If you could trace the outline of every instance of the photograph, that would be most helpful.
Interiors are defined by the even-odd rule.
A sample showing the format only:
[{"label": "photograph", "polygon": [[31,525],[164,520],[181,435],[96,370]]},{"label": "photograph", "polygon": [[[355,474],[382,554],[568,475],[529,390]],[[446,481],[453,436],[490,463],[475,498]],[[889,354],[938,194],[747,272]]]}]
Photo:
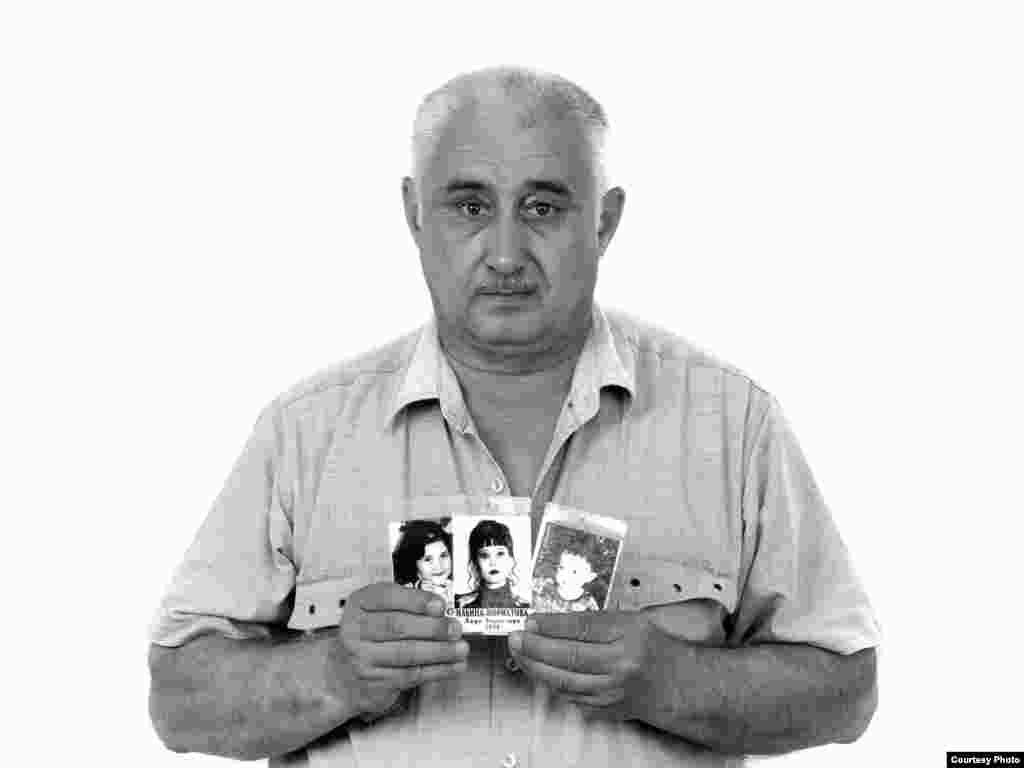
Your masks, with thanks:
[{"label": "photograph", "polygon": [[488,634],[504,634],[523,627],[531,601],[531,588],[528,573],[531,552],[530,517],[518,516],[464,516],[453,518],[455,602],[454,611],[448,613],[462,621],[464,631]]},{"label": "photograph", "polygon": [[447,607],[454,607],[451,518],[421,519],[388,523],[389,544],[392,558],[395,582],[401,585],[434,593],[443,598]]},{"label": "photograph", "polygon": [[[542,523],[532,568],[533,608],[537,613],[558,613],[603,610],[606,606],[620,554],[624,543],[622,535],[625,531],[624,524],[616,531],[609,525],[597,526],[592,523],[586,527],[571,524],[586,517],[578,514],[559,514],[560,510],[548,504]],[[606,535],[601,535],[597,530],[603,530]]]},{"label": "photograph", "polygon": [[[92,0],[0,3],[0,252],[3,256],[4,450],[10,544],[2,566],[13,594],[8,624],[10,764],[217,768],[240,760],[276,768],[565,768],[694,768],[932,766],[1024,750],[1018,702],[1024,671],[1016,656],[1020,489],[1024,227],[1024,3],[1007,0],[902,0],[604,4],[573,0],[538,6]],[[627,526],[600,529],[596,515]]]}]

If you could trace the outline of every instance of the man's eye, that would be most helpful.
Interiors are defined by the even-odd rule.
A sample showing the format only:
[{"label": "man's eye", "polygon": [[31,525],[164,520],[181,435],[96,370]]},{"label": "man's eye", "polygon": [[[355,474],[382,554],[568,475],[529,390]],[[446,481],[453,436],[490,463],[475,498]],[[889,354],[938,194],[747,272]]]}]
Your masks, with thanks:
[{"label": "man's eye", "polygon": [[464,200],[455,204],[456,208],[465,215],[471,218],[478,218],[484,213],[485,209],[484,205],[480,201],[474,200]]},{"label": "man's eye", "polygon": [[561,210],[556,206],[547,202],[537,201],[527,205],[525,209],[533,218],[552,218]]}]

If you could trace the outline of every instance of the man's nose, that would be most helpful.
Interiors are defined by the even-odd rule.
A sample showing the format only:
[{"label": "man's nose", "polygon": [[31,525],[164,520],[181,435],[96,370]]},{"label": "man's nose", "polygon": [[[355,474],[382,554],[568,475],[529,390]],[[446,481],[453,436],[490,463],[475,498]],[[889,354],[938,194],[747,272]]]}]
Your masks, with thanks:
[{"label": "man's nose", "polygon": [[529,257],[526,238],[522,225],[517,216],[512,214],[502,214],[496,218],[487,246],[488,250],[486,264],[500,274],[505,275],[515,274],[523,269]]}]

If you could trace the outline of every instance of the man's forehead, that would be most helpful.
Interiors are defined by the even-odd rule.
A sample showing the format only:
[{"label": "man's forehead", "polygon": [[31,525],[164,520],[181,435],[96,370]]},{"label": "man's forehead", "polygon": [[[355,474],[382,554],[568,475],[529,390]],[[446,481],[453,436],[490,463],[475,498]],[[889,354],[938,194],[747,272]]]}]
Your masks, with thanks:
[{"label": "man's forehead", "polygon": [[532,153],[524,154],[513,159],[484,156],[474,151],[460,152],[456,151],[428,172],[428,184],[438,193],[462,190],[478,186],[484,188],[491,187],[517,189],[528,187],[574,196],[581,185],[580,172],[574,172],[564,158],[552,153]]},{"label": "man's forehead", "polygon": [[459,113],[452,117],[440,139],[426,175],[430,187],[443,190],[454,179],[473,179],[503,187],[517,187],[532,179],[540,178],[560,181],[572,190],[582,184],[590,172],[588,145],[581,126],[574,119],[542,120],[526,127],[513,111],[504,110],[494,114],[477,111]]}]

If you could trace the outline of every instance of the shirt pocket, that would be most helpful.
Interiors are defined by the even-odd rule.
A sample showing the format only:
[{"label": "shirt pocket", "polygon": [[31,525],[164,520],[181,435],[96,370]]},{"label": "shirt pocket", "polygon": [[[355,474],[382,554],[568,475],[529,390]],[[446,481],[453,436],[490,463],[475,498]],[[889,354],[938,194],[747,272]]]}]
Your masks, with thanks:
[{"label": "shirt pocket", "polygon": [[333,486],[328,484],[324,489],[314,511],[308,533],[302,544],[301,567],[296,579],[293,609],[287,626],[292,629],[310,630],[339,625],[345,604],[351,595],[359,589],[379,581],[393,582],[393,572],[388,545],[387,523],[393,519],[401,519],[402,510],[397,501],[383,498],[376,504],[355,494],[341,500]]},{"label": "shirt pocket", "polygon": [[391,580],[391,565],[387,563],[368,567],[353,575],[326,579],[309,583],[300,583],[296,584],[294,607],[288,623],[289,628],[297,630],[311,630],[339,625],[346,602],[352,593],[374,582]]},{"label": "shirt pocket", "polygon": [[695,643],[720,646],[725,644],[727,636],[726,626],[728,617],[735,612],[737,604],[737,582],[734,576],[714,570],[708,564],[660,558],[638,557],[628,559],[624,557],[617,569],[607,610],[645,610],[657,626],[671,635],[681,637]]}]

